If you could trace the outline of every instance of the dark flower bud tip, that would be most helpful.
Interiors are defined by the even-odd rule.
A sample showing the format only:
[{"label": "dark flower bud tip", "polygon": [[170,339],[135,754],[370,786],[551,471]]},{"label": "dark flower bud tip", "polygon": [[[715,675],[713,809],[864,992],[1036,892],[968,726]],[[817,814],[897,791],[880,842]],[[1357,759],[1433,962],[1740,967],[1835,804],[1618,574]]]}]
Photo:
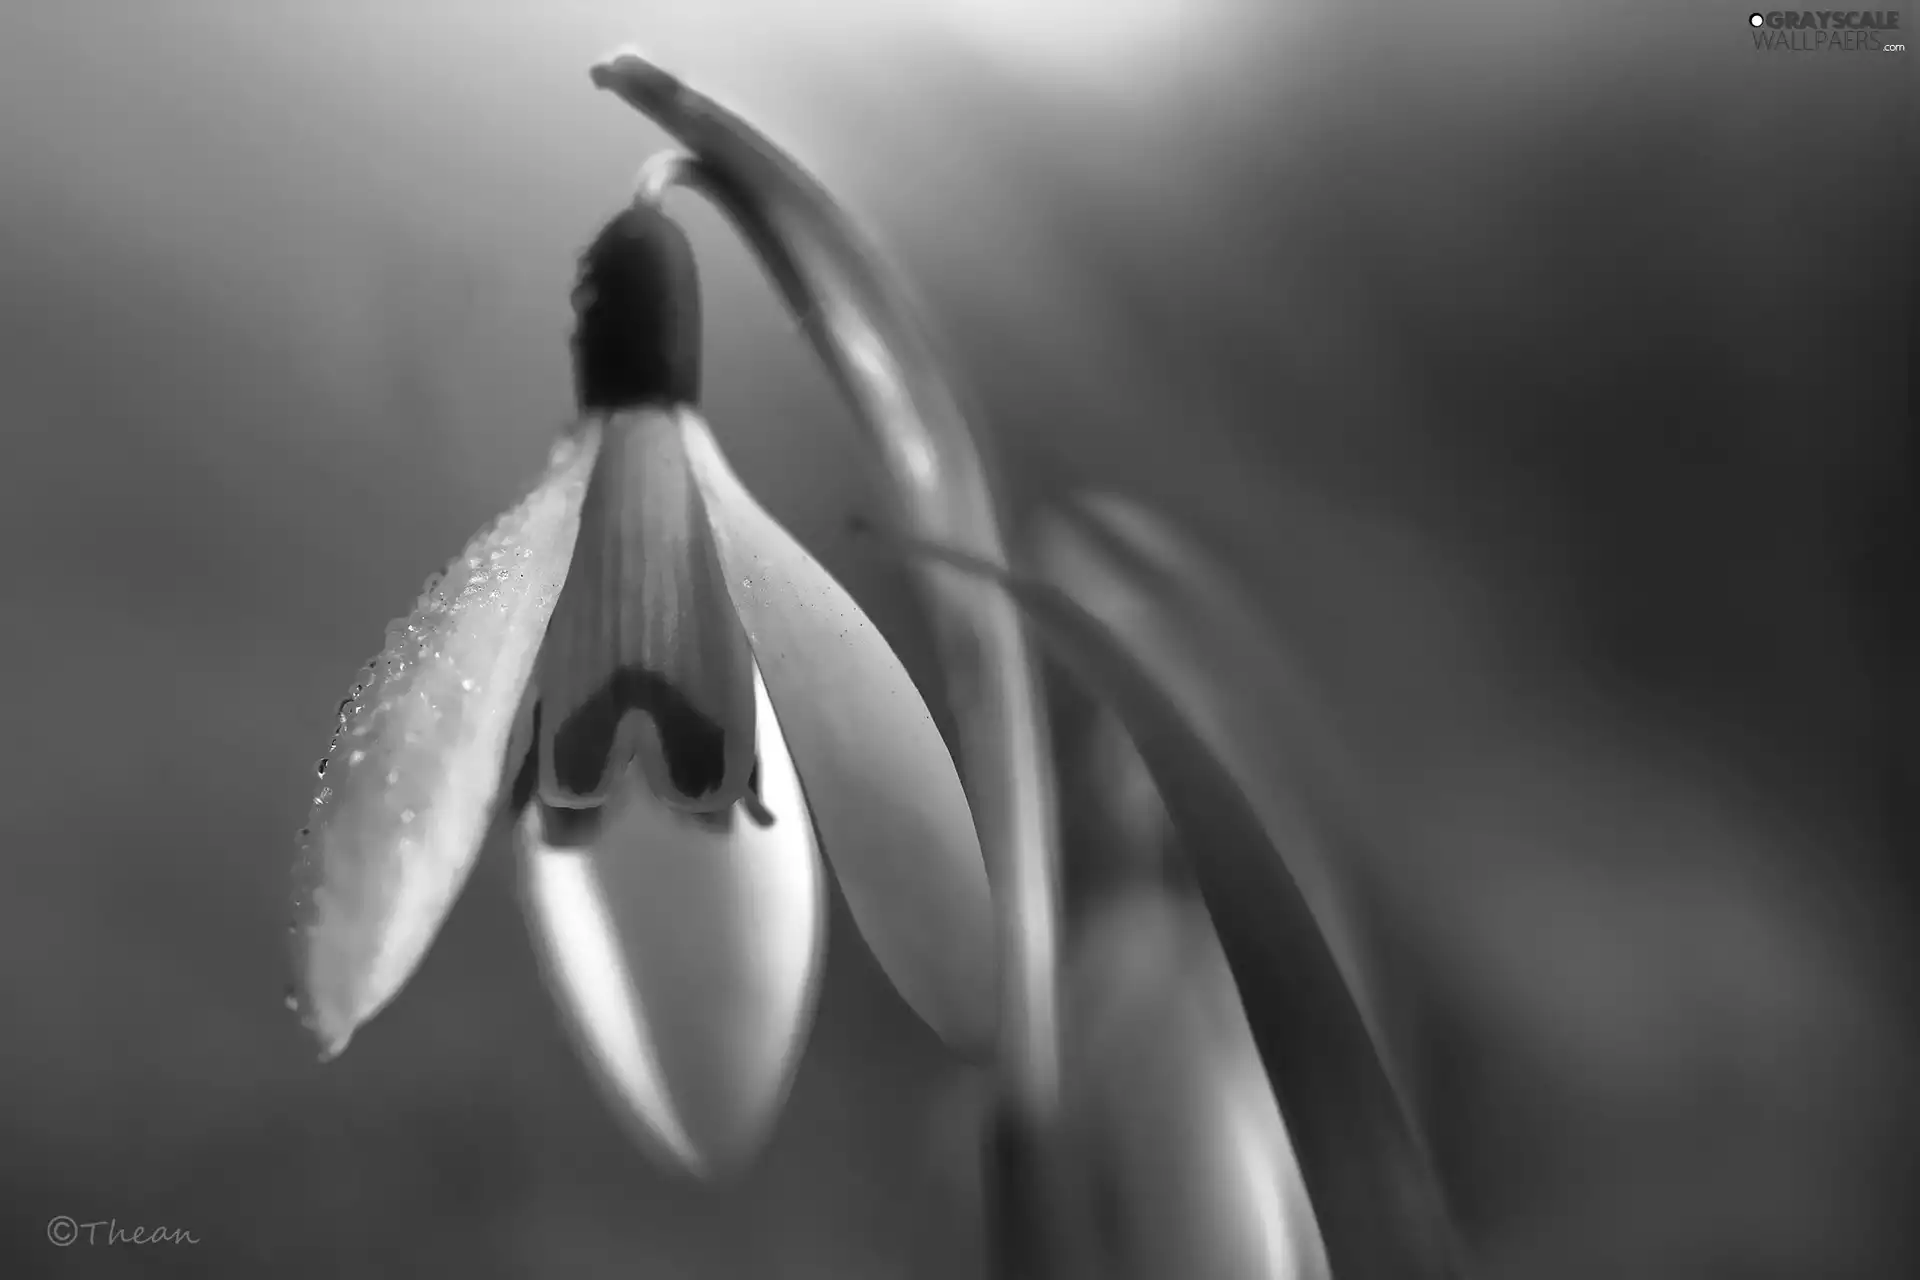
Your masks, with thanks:
[{"label": "dark flower bud tip", "polygon": [[700,380],[701,320],[698,277],[692,248],[683,230],[657,206],[640,200],[611,219],[583,254],[573,300],[577,320],[573,340],[577,397],[582,411],[611,412],[649,404],[670,405],[697,401]]}]

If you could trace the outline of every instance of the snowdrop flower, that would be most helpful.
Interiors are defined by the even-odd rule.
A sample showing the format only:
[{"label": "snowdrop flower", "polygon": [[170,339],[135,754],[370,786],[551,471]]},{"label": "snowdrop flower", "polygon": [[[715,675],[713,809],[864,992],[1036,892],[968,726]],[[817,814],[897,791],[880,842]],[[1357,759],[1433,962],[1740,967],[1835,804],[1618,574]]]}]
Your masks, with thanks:
[{"label": "snowdrop flower", "polygon": [[541,480],[430,583],[343,703],[300,848],[294,1005],[329,1057],[402,990],[458,896],[497,812],[512,819],[526,914],[548,984],[610,1101],[651,1148],[696,1173],[733,1168],[757,1149],[781,1104],[809,1018],[820,964],[824,893],[816,843],[831,865],[859,930],[902,996],[951,1046],[974,1055],[992,1046],[996,1013],[994,925],[980,846],[951,758],[906,670],[854,601],[742,486],[701,417],[698,278],[685,234],[644,195],[607,225],[582,258],[574,349],[580,418],[559,437]]},{"label": "snowdrop flower", "polygon": [[[988,460],[964,399],[898,273],[815,178],[750,122],[634,50],[626,50],[594,66],[591,79],[662,128],[691,154],[659,156],[642,183],[659,194],[676,185],[697,192],[724,215],[750,247],[854,414],[894,520],[904,529],[1004,568],[1006,548]],[[1000,918],[1001,1025],[998,1063],[1005,1100],[1026,1126],[1044,1126],[1056,1103],[1057,836],[1047,717],[1037,669],[1016,608],[989,585],[931,562],[912,565],[938,648],[962,768],[994,886]]]}]

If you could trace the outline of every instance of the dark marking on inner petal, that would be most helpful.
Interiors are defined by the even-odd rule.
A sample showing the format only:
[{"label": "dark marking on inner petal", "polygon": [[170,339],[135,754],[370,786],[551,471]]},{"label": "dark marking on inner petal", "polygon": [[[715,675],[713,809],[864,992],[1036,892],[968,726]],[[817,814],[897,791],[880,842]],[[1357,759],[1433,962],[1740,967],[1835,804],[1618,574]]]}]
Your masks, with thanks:
[{"label": "dark marking on inner petal", "polygon": [[617,676],[561,723],[554,733],[551,744],[551,758],[554,777],[567,791],[583,795],[599,794],[612,761],[613,745],[625,707],[617,693]]},{"label": "dark marking on inner petal", "polygon": [[748,817],[757,825],[764,829],[774,825],[775,817],[765,804],[761,792],[761,768],[757,757],[748,779],[746,793],[742,796],[741,803]]},{"label": "dark marking on inner petal", "polygon": [[666,778],[676,794],[659,797],[669,803],[697,803],[715,795],[727,781],[728,754],[726,728],[693,705],[686,695],[661,674],[643,668],[623,667],[558,728],[552,739],[554,776],[564,787],[586,795],[600,790],[609,768],[623,767],[627,759],[614,756],[621,722],[629,712],[638,711],[650,717],[657,733]]}]

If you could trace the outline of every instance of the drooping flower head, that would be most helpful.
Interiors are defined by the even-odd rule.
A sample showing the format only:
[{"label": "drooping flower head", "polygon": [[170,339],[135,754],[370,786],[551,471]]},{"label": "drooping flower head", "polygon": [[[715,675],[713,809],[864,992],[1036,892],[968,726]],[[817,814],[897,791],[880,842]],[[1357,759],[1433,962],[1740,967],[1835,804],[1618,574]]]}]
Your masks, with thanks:
[{"label": "drooping flower head", "polygon": [[583,1056],[634,1133],[683,1167],[709,1173],[742,1162],[763,1141],[792,1075],[819,971],[824,889],[816,847],[831,858],[855,923],[907,1002],[954,1047],[975,1055],[992,1042],[995,1000],[992,917],[979,845],[952,761],[911,678],[853,599],[745,490],[700,415],[699,278],[685,233],[645,198],[610,219],[583,255],[575,295],[574,361],[580,416],[555,445],[545,477],[434,580],[345,701],[301,849],[295,933],[296,1007],[330,1054],[402,989],[458,895],[496,812],[513,815],[524,903],[540,963]]}]

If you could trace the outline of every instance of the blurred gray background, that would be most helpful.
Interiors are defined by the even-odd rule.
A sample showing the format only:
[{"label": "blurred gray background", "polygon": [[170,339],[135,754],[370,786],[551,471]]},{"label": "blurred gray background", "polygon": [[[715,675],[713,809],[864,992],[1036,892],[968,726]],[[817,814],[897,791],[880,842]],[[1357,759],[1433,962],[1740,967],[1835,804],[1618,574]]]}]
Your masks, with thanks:
[{"label": "blurred gray background", "polygon": [[[1913,56],[1756,54],[1741,6],[1184,0],[619,4],[17,1],[0,14],[0,470],[9,723],[0,811],[0,1275],[850,1277],[970,1274],[965,1222],[929,1188],[930,1128],[955,1078],[838,914],[820,1020],[772,1151],[741,1184],[700,1189],[656,1171],[610,1129],[539,988],[500,850],[492,850],[415,983],[326,1068],[281,1006],[287,870],[335,703],[424,578],[525,484],[571,405],[565,341],[573,257],[662,137],[585,79],[590,60],[630,39],[754,120],[818,171],[907,271],[980,405],[1021,508],[1081,484],[1119,487],[1183,521],[1255,589],[1349,739],[1377,827],[1379,968],[1420,1112],[1483,1273],[1500,1277],[1891,1276],[1910,1273],[1913,883],[1900,840],[1913,647],[1899,648],[1912,298]],[[708,278],[710,415],[743,475],[869,607],[926,682],[926,644],[900,579],[843,532],[865,503],[850,425],[754,265],[709,211],[687,203]],[[51,1215],[192,1229],[197,1246],[51,1248],[42,1234]]]}]

